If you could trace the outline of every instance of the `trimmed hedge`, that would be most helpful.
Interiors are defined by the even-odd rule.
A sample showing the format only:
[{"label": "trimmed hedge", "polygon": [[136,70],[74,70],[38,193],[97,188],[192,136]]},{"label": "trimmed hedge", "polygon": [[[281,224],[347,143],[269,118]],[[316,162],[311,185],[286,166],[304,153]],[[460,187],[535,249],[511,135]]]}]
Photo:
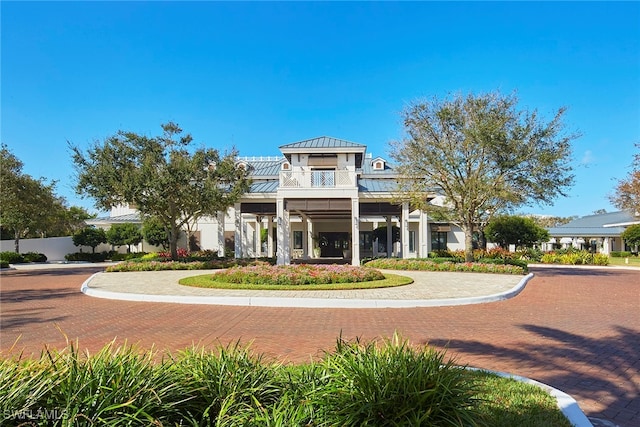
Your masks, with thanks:
[{"label": "trimmed hedge", "polygon": [[417,259],[381,258],[366,263],[364,266],[382,269],[399,270],[428,271],[455,272],[469,272],[522,275],[527,273],[528,270],[525,262],[524,266],[508,264],[503,262],[495,263],[487,263],[443,262],[434,262],[429,259]]},{"label": "trimmed hedge", "polygon": [[72,253],[65,255],[66,261],[76,261],[97,262],[103,262],[110,257],[111,254],[108,252],[90,253],[80,252]]},{"label": "trimmed hedge", "polygon": [[611,251],[610,256],[613,257],[620,257],[625,258],[623,257],[628,257],[632,256],[632,253],[629,251]]}]

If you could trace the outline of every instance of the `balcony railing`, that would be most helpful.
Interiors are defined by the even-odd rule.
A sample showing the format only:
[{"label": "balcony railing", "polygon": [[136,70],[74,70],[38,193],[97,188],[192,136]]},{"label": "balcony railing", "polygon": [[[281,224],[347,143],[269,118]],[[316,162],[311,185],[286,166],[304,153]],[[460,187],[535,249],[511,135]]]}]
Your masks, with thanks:
[{"label": "balcony railing", "polygon": [[347,170],[340,170],[338,171],[282,171],[280,174],[280,188],[352,188],[356,186],[355,173]]}]

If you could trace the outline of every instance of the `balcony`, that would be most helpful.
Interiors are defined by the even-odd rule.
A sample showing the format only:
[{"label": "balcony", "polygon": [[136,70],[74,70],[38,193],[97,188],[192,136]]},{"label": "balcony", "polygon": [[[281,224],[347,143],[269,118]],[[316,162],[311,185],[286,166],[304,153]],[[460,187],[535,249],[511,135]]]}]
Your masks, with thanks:
[{"label": "balcony", "polygon": [[332,188],[356,188],[356,176],[355,172],[344,170],[336,171],[281,171],[280,176],[280,188],[319,188],[323,189]]}]

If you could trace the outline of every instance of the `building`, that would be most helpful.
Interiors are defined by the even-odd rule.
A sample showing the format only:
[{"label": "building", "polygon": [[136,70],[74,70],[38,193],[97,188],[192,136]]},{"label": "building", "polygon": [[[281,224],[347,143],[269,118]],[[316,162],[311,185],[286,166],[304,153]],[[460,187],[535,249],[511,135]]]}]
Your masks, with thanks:
[{"label": "building", "polygon": [[630,248],[621,237],[622,232],[629,226],[635,224],[640,224],[640,217],[627,211],[618,211],[609,213],[599,214],[586,216],[576,219],[562,226],[554,227],[548,229],[552,239],[551,243],[563,248],[572,247],[579,249],[595,250],[600,253],[609,254],[615,251],[625,251],[637,250],[637,248]]},{"label": "building", "polygon": [[[217,250],[221,256],[233,249],[235,257],[276,257],[279,264],[288,264],[296,260],[314,259],[341,260],[358,266],[364,257],[392,256],[405,258],[426,257],[432,249],[464,250],[464,234],[454,225],[431,222],[426,213],[413,208],[407,203],[396,203],[394,197],[398,175],[391,164],[384,158],[367,154],[366,145],[324,136],[279,146],[282,156],[272,157],[239,157],[236,165],[247,170],[252,180],[250,189],[235,206],[213,218],[203,218],[197,225],[193,235],[195,248]],[[113,208],[110,216],[90,221],[94,225],[104,227],[123,220],[134,222],[137,217],[135,209],[123,206]],[[441,198],[431,196],[436,203]]]}]

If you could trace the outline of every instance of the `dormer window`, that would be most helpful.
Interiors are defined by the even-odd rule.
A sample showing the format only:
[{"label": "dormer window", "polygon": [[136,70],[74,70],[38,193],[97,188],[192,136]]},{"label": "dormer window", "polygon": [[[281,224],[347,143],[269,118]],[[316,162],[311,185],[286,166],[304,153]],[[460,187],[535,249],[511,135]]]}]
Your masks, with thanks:
[{"label": "dormer window", "polygon": [[283,171],[284,170],[286,171],[290,170],[290,164],[288,162],[284,162],[281,167]]},{"label": "dormer window", "polygon": [[248,163],[244,161],[240,161],[236,163],[236,167],[239,169],[244,169],[242,170],[248,171],[249,167]]},{"label": "dormer window", "polygon": [[372,161],[372,169],[375,171],[381,171],[385,169],[385,165],[386,161],[383,159],[379,157]]}]

